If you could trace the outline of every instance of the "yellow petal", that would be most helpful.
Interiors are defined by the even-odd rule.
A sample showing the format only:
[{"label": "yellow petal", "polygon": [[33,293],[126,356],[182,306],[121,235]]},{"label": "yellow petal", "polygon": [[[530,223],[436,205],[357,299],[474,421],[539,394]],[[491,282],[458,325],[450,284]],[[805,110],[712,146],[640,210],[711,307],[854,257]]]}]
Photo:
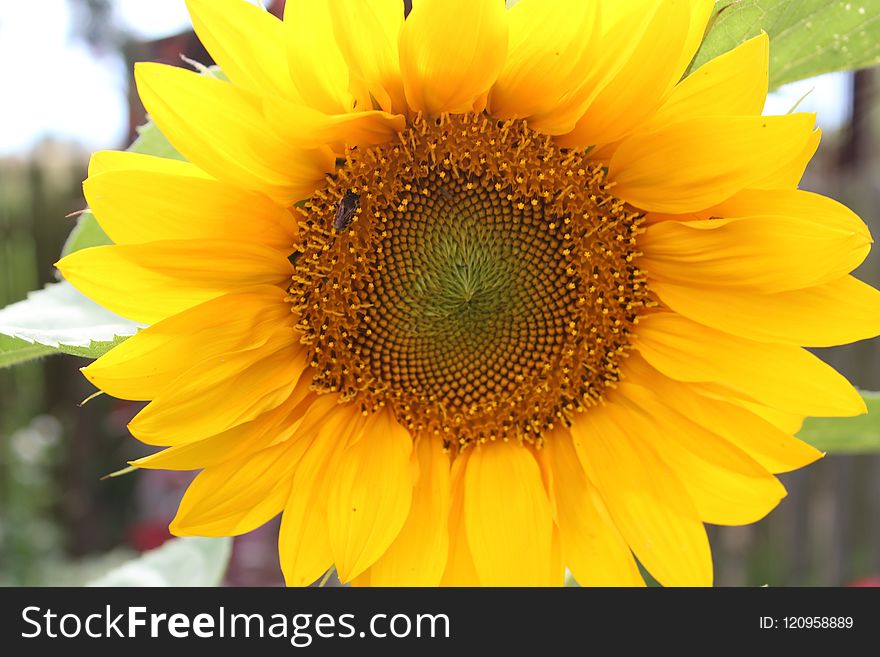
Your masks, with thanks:
[{"label": "yellow petal", "polygon": [[231,84],[179,68],[151,63],[138,63],[135,68],[135,76],[140,97],[152,118],[165,136],[186,158],[217,178],[251,190],[260,191],[281,204],[289,204],[308,197],[321,185],[327,173],[333,171],[336,159],[328,148],[306,150],[287,143],[269,129],[257,97]]},{"label": "yellow petal", "polygon": [[302,457],[295,471],[288,500],[283,512],[279,538],[279,555],[285,580],[288,586],[307,586],[317,580],[333,563],[328,526],[327,503],[331,479],[338,464],[338,460],[349,435],[362,426],[359,408],[353,404],[338,405],[331,395],[323,395],[322,400],[323,409],[316,409],[315,415],[321,420],[313,441]]},{"label": "yellow petal", "polygon": [[[617,62],[613,64],[612,75],[599,83],[595,95],[571,132],[558,139],[562,146],[583,147],[617,141],[636,129],[656,111],[671,88],[678,82],[699,44],[706,23],[706,0],[666,0],[662,2],[619,3],[627,9],[611,9],[615,14],[624,13],[617,23],[604,33],[597,45],[599,52],[616,51]],[[605,9],[613,3],[604,2],[600,10],[600,20],[605,21]],[[620,51],[620,43],[632,43],[635,49]]]},{"label": "yellow petal", "polygon": [[295,99],[299,96],[291,78],[286,57],[286,44],[282,24],[274,15],[244,0],[186,0],[194,29],[199,39],[226,76],[235,84],[257,94],[272,94]]},{"label": "yellow petal", "polygon": [[577,456],[570,433],[566,430],[557,430],[545,439],[543,451],[550,462],[554,473],[554,484],[551,488],[556,510],[563,558],[577,581],[583,586],[643,586],[644,582],[630,550],[611,519],[597,491],[587,478]]},{"label": "yellow petal", "polygon": [[558,528],[554,522],[551,539],[551,553],[550,570],[552,577],[548,582],[548,586],[560,587],[565,586],[567,570],[562,557],[562,548],[560,534]]},{"label": "yellow petal", "polygon": [[687,287],[709,286],[730,289],[747,289],[752,292],[771,293],[813,286],[833,281],[850,272],[864,260],[870,250],[870,241],[861,233],[791,217],[760,216],[732,219],[691,221],[685,222],[665,221],[651,225],[639,239],[639,248],[645,253],[638,265],[649,273],[650,279]]},{"label": "yellow petal", "polygon": [[769,406],[731,386],[715,382],[703,382],[697,383],[689,382],[687,385],[700,395],[707,398],[733,404],[741,408],[745,409],[771,424],[775,427],[787,434],[792,435],[798,432],[802,426],[806,416],[802,414],[793,413]]},{"label": "yellow petal", "polygon": [[705,37],[709,21],[716,4],[714,0],[689,0],[690,16],[688,28],[680,53],[677,68],[681,72],[680,76],[683,76],[696,54]]},{"label": "yellow petal", "polygon": [[662,399],[675,400],[675,410],[692,421],[724,438],[744,451],[759,464],[772,473],[786,472],[800,468],[822,457],[822,453],[791,435],[797,428],[787,431],[779,428],[752,411],[726,400],[711,398],[701,394],[701,389],[693,384],[680,383],[663,375],[648,364],[640,354],[634,353],[626,362],[623,378],[653,391]]},{"label": "yellow petal", "polygon": [[85,196],[100,225],[115,244],[134,244],[160,240],[214,239],[243,240],[281,249],[290,249],[297,235],[297,227],[289,211],[261,194],[247,191],[214,179],[192,164],[134,153],[104,153],[93,154],[90,169],[102,173],[91,173],[83,185]]},{"label": "yellow petal", "polygon": [[787,434],[792,435],[799,431],[806,416],[802,414],[793,413],[768,406],[734,387],[716,382],[688,382],[687,385],[695,392],[704,397],[732,404],[749,411]]},{"label": "yellow petal", "polygon": [[108,172],[135,170],[190,178],[201,178],[211,180],[211,176],[197,166],[183,160],[142,154],[129,151],[98,151],[93,153],[89,161],[88,172],[89,177],[95,177]]},{"label": "yellow petal", "polygon": [[476,447],[468,462],[465,478],[464,510],[467,539],[480,581],[485,586],[547,586],[556,584],[560,574],[553,572],[552,547],[553,522],[550,505],[538,465],[529,450],[517,444],[493,443]]},{"label": "yellow petal", "polygon": [[216,466],[225,462],[245,458],[252,453],[284,442],[295,436],[301,436],[302,414],[309,410],[310,403],[302,403],[307,396],[313,402],[314,393],[306,391],[312,380],[311,372],[307,369],[300,377],[296,390],[277,408],[261,415],[254,419],[202,440],[170,447],[129,463],[139,468],[177,470],[195,470]]},{"label": "yellow petal", "polygon": [[777,163],[769,173],[752,183],[753,187],[761,189],[772,189],[795,190],[800,182],[808,165],[818,149],[822,134],[821,129],[817,129],[811,133],[801,149],[791,157]]},{"label": "yellow petal", "polygon": [[379,111],[369,111],[353,113],[329,115],[305,106],[290,103],[278,98],[269,98],[264,100],[264,108],[267,119],[279,134],[292,144],[302,148],[316,148],[326,145],[336,146],[336,144],[369,146],[388,142],[405,127],[405,119],[403,115],[394,115]]},{"label": "yellow petal", "polygon": [[155,445],[174,445],[197,441],[219,433],[229,428],[249,421],[279,406],[289,397],[305,367],[305,351],[301,344],[293,344],[292,330],[282,327],[280,331],[264,345],[257,348],[214,357],[187,370],[164,392],[138,413],[128,426],[131,433],[144,443]]},{"label": "yellow petal", "polygon": [[417,0],[400,33],[400,63],[407,102],[412,109],[431,115],[438,115],[444,112],[461,113],[470,111],[489,91],[502,69],[508,49],[508,16],[504,4],[493,0]]},{"label": "yellow petal", "polygon": [[345,449],[330,487],[327,507],[330,542],[339,578],[344,583],[356,577],[377,561],[400,533],[411,507],[413,488],[410,459],[413,447],[411,435],[394,417],[390,410],[385,409],[376,413],[368,419],[357,439]]},{"label": "yellow petal", "polygon": [[397,0],[372,0],[368,2],[352,2],[348,0],[333,0],[330,7],[337,43],[348,65],[351,78],[363,86],[385,111],[401,114],[407,111],[399,60],[398,37],[404,18],[402,4]]},{"label": "yellow petal", "polygon": [[737,192],[758,182],[798,156],[813,136],[814,116],[810,114],[792,114],[778,117],[744,116],[705,117],[683,120],[650,133],[635,135],[625,141],[616,151],[609,165],[609,179],[615,183],[614,194],[640,208],[651,212],[688,213],[713,206],[731,197]]},{"label": "yellow petal", "polygon": [[647,132],[685,118],[730,115],[760,115],[765,103],[768,87],[769,59],[769,40],[766,33],[762,33],[705,64],[682,80],[673,90],[666,101],[652,118],[639,131]]},{"label": "yellow petal", "polygon": [[87,379],[106,393],[122,399],[147,400],[157,397],[184,372],[200,362],[232,352],[262,346],[276,332],[278,326],[291,321],[290,306],[284,302],[285,292],[280,288],[267,286],[216,298],[161,321],[121,343],[82,370]]},{"label": "yellow petal", "polygon": [[548,114],[581,85],[595,63],[596,55],[594,45],[598,30],[598,13],[599,3],[576,0],[559,0],[552,2],[541,0],[521,0],[509,11],[510,29],[510,40],[507,60],[490,93],[488,109],[493,116],[500,118],[527,118],[538,115],[545,119],[536,128],[545,132],[549,126]]},{"label": "yellow petal", "polygon": [[851,276],[845,276],[829,283],[807,288],[773,294],[755,294],[747,291],[718,288],[711,289],[652,282],[650,287],[671,309],[699,323],[751,340],[815,347],[825,347],[843,344],[874,337],[880,333],[880,292]]},{"label": "yellow petal", "polygon": [[[636,0],[630,3],[603,1],[595,3],[598,14],[598,20],[590,50],[589,62],[584,62],[585,66],[578,81],[544,113],[538,113],[529,118],[530,126],[544,133],[559,136],[558,140],[567,146],[584,147],[576,139],[568,136],[590,105],[611,81],[615,80],[642,42],[639,37],[650,24],[654,16],[657,4],[651,0]],[[555,3],[540,3],[546,5]]]},{"label": "yellow petal", "polygon": [[372,570],[370,567],[366,570],[357,577],[352,579],[348,584],[352,587],[357,588],[364,588],[372,586],[371,582],[372,576]]},{"label": "yellow petal", "polygon": [[798,433],[802,427],[806,418],[804,415],[788,413],[750,400],[737,400],[734,403],[748,410],[767,422],[784,432],[792,435]]},{"label": "yellow petal", "polygon": [[282,511],[289,496],[293,473],[309,442],[292,440],[247,455],[204,470],[192,481],[180,503],[176,516],[168,529],[177,536],[233,536],[248,532],[262,525]]},{"label": "yellow petal", "polygon": [[752,523],[762,518],[773,509],[786,494],[785,490],[776,478],[741,450],[712,431],[692,421],[655,396],[647,388],[624,382],[617,389],[615,397],[636,413],[631,418],[635,423],[633,436],[636,442],[657,450],[658,455],[673,471],[688,492],[703,521],[721,525],[740,525]]},{"label": "yellow petal", "polygon": [[712,559],[706,533],[691,499],[677,477],[650,446],[633,440],[632,432],[640,430],[638,424],[632,421],[633,412],[613,404],[591,409],[577,418],[571,429],[575,449],[590,479],[596,486],[614,523],[640,562],[663,586],[708,586],[712,584]]},{"label": "yellow petal", "polygon": [[848,207],[830,198],[814,193],[801,190],[770,190],[748,189],[740,192],[726,201],[707,211],[707,217],[715,216],[732,218],[747,217],[789,217],[846,232],[856,233],[862,236],[867,244],[872,242],[870,231],[864,222]]},{"label": "yellow petal", "polygon": [[651,365],[669,377],[680,381],[719,382],[732,387],[771,407],[806,416],[852,416],[866,412],[863,400],[844,377],[810,353],[795,346],[761,343],[733,336],[701,325],[673,313],[657,313],[642,318],[639,323],[637,348]]},{"label": "yellow petal", "polygon": [[99,246],[74,252],[55,264],[69,282],[84,294],[117,314],[139,322],[153,323],[214,298],[249,287],[263,285],[282,285],[292,273],[292,268],[284,253],[258,244],[215,240],[182,240],[130,245]]},{"label": "yellow petal", "polygon": [[418,460],[419,476],[412,495],[412,506],[406,521],[400,533],[388,549],[371,567],[371,586],[439,586],[447,562],[449,541],[448,519],[450,503],[450,464],[448,455],[444,453],[441,441],[425,436],[418,440],[412,457]]},{"label": "yellow petal", "polygon": [[468,450],[456,457],[453,463],[450,478],[451,491],[449,517],[449,536],[448,559],[441,582],[441,586],[461,587],[466,586],[473,587],[480,586],[480,579],[477,573],[468,543],[465,524],[464,503],[464,483],[467,464],[474,450]]},{"label": "yellow petal", "polygon": [[284,9],[284,26],[287,42],[287,52],[290,74],[305,104],[327,114],[337,114],[351,112],[356,107],[360,109],[370,107],[368,95],[351,93],[349,69],[335,36],[330,1],[326,0],[287,0]]}]

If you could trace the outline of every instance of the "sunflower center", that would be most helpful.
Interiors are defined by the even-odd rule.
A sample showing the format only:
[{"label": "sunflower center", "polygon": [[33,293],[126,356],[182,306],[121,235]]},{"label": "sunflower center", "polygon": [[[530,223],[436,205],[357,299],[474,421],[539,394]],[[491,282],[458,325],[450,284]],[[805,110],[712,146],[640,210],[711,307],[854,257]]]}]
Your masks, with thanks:
[{"label": "sunflower center", "polygon": [[546,430],[597,402],[618,377],[618,367],[630,344],[629,333],[648,297],[643,276],[633,263],[641,217],[611,195],[603,170],[516,121],[499,123],[480,114],[414,119],[398,141],[366,149],[351,149],[334,177],[301,208],[300,236],[290,297],[299,316],[303,342],[311,345],[315,387],[360,402],[368,412],[387,404],[411,431],[440,433],[452,446],[493,439],[539,441]]}]

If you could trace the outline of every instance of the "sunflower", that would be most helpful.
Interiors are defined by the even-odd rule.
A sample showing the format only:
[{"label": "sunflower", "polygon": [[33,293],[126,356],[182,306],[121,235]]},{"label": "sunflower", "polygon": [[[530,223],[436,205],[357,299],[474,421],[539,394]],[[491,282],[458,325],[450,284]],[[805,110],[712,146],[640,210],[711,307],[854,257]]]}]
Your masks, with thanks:
[{"label": "sunflower", "polygon": [[804,466],[822,455],[793,436],[805,416],[850,416],[866,411],[858,394],[843,377],[806,350],[866,338],[880,333],[880,293],[849,275],[869,252],[871,237],[860,219],[840,203],[796,188],[820,138],[812,115],[761,116],[768,85],[768,36],[757,36],[682,78],[703,37],[713,4],[710,0],[523,0],[508,10],[500,0],[418,0],[407,18],[399,0],[288,0],[282,21],[242,0],[187,0],[196,32],[229,81],[151,62],[136,66],[138,92],[153,120],[188,162],[124,152],[95,153],[83,189],[112,244],[73,253],[57,265],[76,288],[118,314],[151,325],[83,369],[87,378],[113,397],[151,401],[128,425],[136,439],[165,449],[133,463],[140,468],[199,469],[170,528],[177,535],[237,536],[282,513],[278,553],[288,585],[309,585],[334,564],[342,581],[362,585],[559,585],[567,568],[582,585],[643,585],[639,563],[663,585],[710,585],[713,567],[704,524],[740,525],[762,519],[786,494],[775,474]]}]

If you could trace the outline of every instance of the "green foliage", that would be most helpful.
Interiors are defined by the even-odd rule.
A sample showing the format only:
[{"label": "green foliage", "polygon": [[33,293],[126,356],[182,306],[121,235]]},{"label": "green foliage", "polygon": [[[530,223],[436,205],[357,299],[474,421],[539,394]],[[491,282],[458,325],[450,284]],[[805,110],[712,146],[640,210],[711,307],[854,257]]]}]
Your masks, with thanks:
[{"label": "green foliage", "polygon": [[24,300],[0,310],[0,367],[8,366],[55,353],[64,353],[95,359],[138,330],[141,325],[120,317],[101,307],[77,291],[67,282],[49,285],[42,290],[33,292]]},{"label": "green foliage", "polygon": [[783,84],[828,72],[862,68],[880,64],[880,0],[717,0],[714,20],[691,68],[695,68],[763,31],[770,36],[770,89],[775,88]]},{"label": "green foliage", "polygon": [[850,418],[808,418],[797,436],[820,450],[835,454],[880,453],[880,392],[863,392],[862,394],[868,408],[868,414]]},{"label": "green foliage", "polygon": [[90,210],[85,210],[78,218],[77,223],[70,233],[62,249],[62,257],[82,249],[91,247],[111,244],[112,242],[97,222],[93,214]]},{"label": "green foliage", "polygon": [[171,145],[152,120],[148,120],[146,124],[138,128],[138,137],[128,149],[132,152],[179,160],[186,159]]},{"label": "green foliage", "polygon": [[156,549],[113,570],[90,583],[89,586],[128,587],[217,587],[222,581],[231,555],[232,545],[232,538],[217,538],[188,537],[172,539]]},{"label": "green foliage", "polygon": [[55,349],[38,344],[0,334],[0,368],[8,367],[55,353]]}]

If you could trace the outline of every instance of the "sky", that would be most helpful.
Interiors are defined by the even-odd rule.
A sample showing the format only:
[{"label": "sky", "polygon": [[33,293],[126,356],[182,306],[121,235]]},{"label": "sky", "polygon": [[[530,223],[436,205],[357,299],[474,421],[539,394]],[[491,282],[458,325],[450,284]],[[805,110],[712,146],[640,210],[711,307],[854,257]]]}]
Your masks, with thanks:
[{"label": "sky", "polygon": [[[80,142],[88,151],[120,147],[128,132],[125,63],[117,54],[97,52],[71,34],[72,14],[67,0],[0,0],[0,157],[25,154],[41,139],[48,136]],[[817,113],[820,126],[827,130],[836,128],[847,119],[849,86],[846,75],[832,74],[786,86],[769,98],[765,114],[786,113],[805,93],[810,92],[797,109]],[[177,33],[189,26],[184,0],[114,0],[114,9],[123,28],[141,38],[154,39]]]},{"label": "sky", "polygon": [[[124,59],[115,53],[99,53],[72,35],[72,13],[67,0],[1,0],[0,5],[0,148],[0,156],[25,153],[44,136],[80,141],[88,150],[118,147],[127,134],[126,72]],[[190,24],[183,0],[115,0],[115,9],[122,27],[141,37],[151,39],[171,35],[184,29]]]}]

